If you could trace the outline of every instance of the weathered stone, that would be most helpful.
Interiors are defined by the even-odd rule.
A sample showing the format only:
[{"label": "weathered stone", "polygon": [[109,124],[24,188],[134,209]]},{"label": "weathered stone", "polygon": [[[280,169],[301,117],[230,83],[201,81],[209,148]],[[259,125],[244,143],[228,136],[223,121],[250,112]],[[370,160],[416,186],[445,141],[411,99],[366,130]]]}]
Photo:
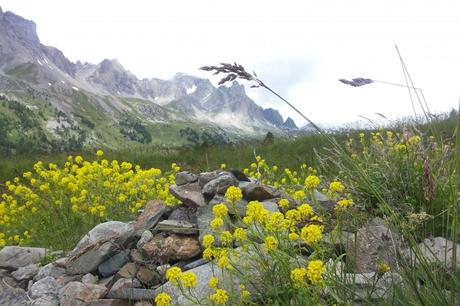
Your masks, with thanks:
[{"label": "weathered stone", "polygon": [[69,258],[66,265],[66,269],[68,273],[73,274],[85,274],[91,272],[96,271],[97,267],[108,258],[113,254],[118,246],[112,241],[107,241],[103,243],[96,243],[91,245],[84,249],[78,254]]},{"label": "weathered stone", "polygon": [[54,277],[56,279],[62,276],[67,272],[64,268],[58,266],[54,263],[49,263],[39,269],[37,274],[34,279],[39,280],[48,276]]},{"label": "weathered stone", "polygon": [[43,296],[28,303],[27,306],[59,306],[59,301],[57,297],[55,296]]},{"label": "weathered stone", "polygon": [[182,172],[178,172],[175,177],[175,181],[176,185],[180,186],[183,185],[196,182],[198,179],[198,175],[191,173],[187,171],[180,171]]},{"label": "weathered stone", "polygon": [[205,206],[206,202],[201,191],[201,189],[198,183],[193,183],[180,186],[175,185],[171,185],[169,189],[170,193],[178,199],[183,202],[184,205],[191,207],[198,207]]},{"label": "weathered stone", "polygon": [[262,202],[262,203],[265,209],[267,209],[270,213],[279,212],[279,207],[277,203],[277,201],[270,200],[266,200]]},{"label": "weathered stone", "polygon": [[209,223],[213,220],[214,216],[212,209],[213,205],[206,205],[208,206],[198,208],[197,211],[197,224],[199,231],[199,241],[202,242],[204,236],[208,234],[211,234],[215,236],[215,240],[218,241],[218,237],[211,228]]},{"label": "weathered stone", "polygon": [[49,253],[48,249],[43,248],[25,247],[11,246],[7,246],[0,250],[0,267],[2,268],[17,269],[31,264],[38,263],[45,255]]},{"label": "weathered stone", "polygon": [[23,306],[27,304],[29,300],[26,293],[23,289],[11,287],[4,290],[0,291],[0,305],[17,306]]},{"label": "weathered stone", "polygon": [[[401,244],[400,237],[396,230],[390,228],[381,218],[374,218],[368,225],[360,229],[356,235],[356,241],[352,239],[346,243],[345,248],[351,271],[357,273],[373,272],[378,270],[378,267],[381,262],[387,263],[393,268],[397,268],[397,254]],[[354,236],[349,237],[354,238]]]},{"label": "weathered stone", "polygon": [[165,277],[166,271],[172,266],[169,264],[165,264],[158,266],[156,269],[160,276],[163,278]]},{"label": "weathered stone", "polygon": [[179,260],[192,258],[196,256],[201,252],[201,248],[199,243],[197,239],[192,237],[186,236],[180,236],[176,234],[173,234],[165,238],[162,234],[157,234],[153,239],[143,246],[142,251],[152,260],[162,263],[170,262]]},{"label": "weathered stone", "polygon": [[198,229],[195,224],[186,221],[168,220],[164,220],[160,222],[159,222],[155,228],[155,231],[164,232],[170,232],[180,234],[196,234],[198,233]]},{"label": "weathered stone", "polygon": [[138,280],[144,284],[149,286],[149,287],[160,283],[160,278],[159,274],[155,271],[153,271],[147,267],[143,266],[139,268],[139,269],[136,276]]},{"label": "weathered stone", "polygon": [[129,254],[130,250],[125,250],[120,252],[119,252],[98,266],[98,270],[102,277],[106,277],[114,274],[120,270],[126,262],[128,262],[129,258]]},{"label": "weathered stone", "polygon": [[76,255],[89,246],[102,241],[114,240],[114,239],[123,237],[129,234],[134,233],[134,228],[132,224],[115,221],[111,221],[103,223],[97,225],[92,229],[81,239],[77,245],[68,255],[72,256]]},{"label": "weathered stone", "polygon": [[101,299],[97,300],[89,302],[88,306],[128,306],[132,305],[130,301],[121,299]]},{"label": "weathered stone", "polygon": [[201,188],[203,188],[207,183],[216,178],[222,173],[222,170],[214,170],[216,171],[206,172],[200,173],[198,181]]},{"label": "weathered stone", "polygon": [[68,259],[70,258],[66,256],[67,257],[64,257],[60,258],[55,261],[54,262],[55,265],[59,267],[65,267],[66,264]]},{"label": "weathered stone", "polygon": [[119,279],[114,276],[116,275],[112,275],[112,276],[107,277],[99,280],[98,283],[100,285],[102,285],[106,287],[107,288],[111,288],[114,283]]},{"label": "weathered stone", "polygon": [[156,290],[152,289],[134,288],[122,288],[121,290],[112,294],[112,298],[129,300],[130,301],[152,300],[157,294],[158,294]]},{"label": "weathered stone", "polygon": [[143,211],[138,218],[134,226],[134,230],[148,230],[154,227],[158,223],[162,216],[166,214],[172,210],[172,208],[163,204],[163,202],[159,200],[152,200],[147,203]]},{"label": "weathered stone", "polygon": [[113,298],[115,299],[124,298],[122,293],[124,290],[122,289],[128,289],[130,290],[134,288],[138,288],[142,286],[140,282],[136,279],[126,279],[122,278],[122,279],[117,280],[111,288],[107,295],[108,298]]},{"label": "weathered stone", "polygon": [[[228,291],[230,291],[234,288],[238,288],[239,283],[236,277],[234,278],[222,277],[222,269],[216,269],[212,265],[212,263],[207,263],[191,270],[190,271],[195,273],[197,277],[197,286],[191,288],[191,295],[198,298],[204,300],[208,298],[214,291],[208,286],[208,282],[210,278],[214,276],[218,278],[220,282],[219,287]],[[193,305],[193,303],[189,300],[174,286],[170,283],[169,281],[155,290],[155,294],[152,298],[153,298],[160,293],[164,292],[171,295],[172,299],[172,304],[183,305]],[[233,283],[230,282],[233,280]]]},{"label": "weathered stone", "polygon": [[143,232],[140,239],[139,240],[136,245],[138,249],[142,248],[143,245],[148,242],[153,238],[153,235],[151,231],[149,230],[147,230]]},{"label": "weathered stone", "polygon": [[[454,248],[453,242],[442,237],[436,237],[434,238],[428,238],[426,239],[418,245],[420,252],[424,259],[425,260],[430,263],[439,263],[444,265],[448,268],[452,268],[454,250],[456,254],[455,265],[460,268],[460,245],[458,244],[455,245],[456,251]],[[419,261],[412,250],[408,249],[403,252],[406,257],[406,259],[410,261],[414,264],[418,264]]]},{"label": "weathered stone", "polygon": [[193,269],[200,266],[208,263],[208,260],[202,258],[191,262],[184,265],[182,270],[184,271]]},{"label": "weathered stone", "polygon": [[231,186],[238,186],[238,181],[231,173],[227,172],[223,172],[216,178],[212,180],[205,184],[202,190],[202,192],[205,198],[209,200],[213,198],[215,194],[225,194],[226,190]]},{"label": "weathered stone", "polygon": [[172,212],[168,218],[168,220],[186,221],[191,223],[196,224],[196,213],[195,215],[196,210],[189,207],[184,206],[180,205],[182,206],[177,206]]},{"label": "weathered stone", "polygon": [[28,291],[28,295],[33,299],[36,299],[45,296],[56,296],[59,290],[62,286],[57,282],[55,278],[48,276],[35,282]]},{"label": "weathered stone", "polygon": [[63,275],[59,277],[56,279],[58,283],[60,286],[64,286],[70,282],[75,281],[80,281],[82,277],[83,276],[79,274],[77,275]]},{"label": "weathered stone", "polygon": [[145,258],[144,257],[140,251],[136,249],[132,249],[130,252],[130,257],[133,262],[138,263],[143,263],[145,262]]},{"label": "weathered stone", "polygon": [[81,282],[85,284],[94,284],[98,283],[98,277],[90,273],[86,273],[81,279]]},{"label": "weathered stone", "polygon": [[281,196],[281,193],[273,187],[272,186],[264,185],[253,183],[249,183],[242,189],[244,197],[246,200],[250,201],[254,200],[263,201],[268,199],[277,198]]},{"label": "weathered stone", "polygon": [[39,269],[39,266],[36,264],[31,264],[24,267],[22,267],[15,271],[10,274],[18,281],[26,280],[31,279],[36,275]]},{"label": "weathered stone", "polygon": [[118,270],[117,277],[124,278],[133,278],[135,277],[138,270],[138,266],[134,263],[132,262],[128,262],[130,263],[126,263],[119,271]]},{"label": "weathered stone", "polygon": [[[223,195],[218,194],[217,193],[209,203],[208,206],[211,210],[214,205],[222,203],[225,204],[228,210],[229,214],[233,215],[237,215],[237,214],[242,217],[245,216],[247,208],[248,201],[247,201],[243,199],[233,204],[233,205],[227,201]],[[207,224],[208,228],[209,228],[209,223]]]},{"label": "weathered stone", "polygon": [[107,294],[107,289],[105,286],[94,284],[84,284],[80,282],[71,282],[59,290],[59,300],[61,306],[87,306],[91,302],[93,302],[103,298]]},{"label": "weathered stone", "polygon": [[332,200],[326,195],[316,190],[313,191],[316,201],[310,201],[313,203],[318,203],[318,205],[314,208],[318,211],[322,213],[328,213],[333,212],[337,204],[336,202]]}]

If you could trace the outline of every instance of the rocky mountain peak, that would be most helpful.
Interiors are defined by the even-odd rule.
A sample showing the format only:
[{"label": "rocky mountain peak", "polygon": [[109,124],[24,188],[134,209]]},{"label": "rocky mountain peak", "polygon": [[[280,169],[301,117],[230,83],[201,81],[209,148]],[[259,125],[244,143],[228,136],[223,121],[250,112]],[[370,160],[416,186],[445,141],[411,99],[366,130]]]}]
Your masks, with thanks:
[{"label": "rocky mountain peak", "polygon": [[276,126],[282,126],[284,122],[282,117],[278,111],[272,108],[268,108],[263,110],[264,117],[267,121],[275,125]]},{"label": "rocky mountain peak", "polygon": [[25,43],[33,44],[38,45],[40,42],[36,30],[36,25],[32,20],[28,20],[9,11],[0,14],[2,16],[1,20],[3,24],[1,25],[11,31],[15,35],[17,39]]},{"label": "rocky mountain peak", "polygon": [[298,129],[298,128],[293,120],[289,116],[283,124],[283,126],[289,129]]}]

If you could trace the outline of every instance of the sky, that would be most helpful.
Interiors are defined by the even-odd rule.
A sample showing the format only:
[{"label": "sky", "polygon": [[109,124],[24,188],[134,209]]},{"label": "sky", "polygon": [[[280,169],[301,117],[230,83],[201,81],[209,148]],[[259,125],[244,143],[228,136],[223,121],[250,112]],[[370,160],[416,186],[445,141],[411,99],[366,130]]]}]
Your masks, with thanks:
[{"label": "sky", "polygon": [[[261,1],[175,0],[162,1],[146,0],[81,0],[77,1],[35,0],[0,0],[0,6],[35,22],[42,43],[59,48],[70,60],[97,63],[106,58],[115,58],[139,78],[155,77],[169,79],[179,72],[210,78],[216,83],[219,79],[199,70],[201,66],[236,61],[250,71],[254,71],[265,83],[278,92],[312,120],[318,123],[334,125],[360,120],[364,117],[377,121],[381,119],[377,112],[391,119],[414,115],[408,88],[376,83],[354,89],[341,83],[337,79],[361,77],[395,83],[406,84],[400,60],[395,48],[397,44],[415,86],[422,90],[432,113],[448,111],[459,106],[460,86],[460,1],[390,0],[346,0]],[[300,125],[306,124],[304,120],[279,99],[262,89],[252,89],[246,84],[247,92],[260,106],[278,108],[284,117],[291,116]],[[416,114],[422,114],[416,100]]]}]

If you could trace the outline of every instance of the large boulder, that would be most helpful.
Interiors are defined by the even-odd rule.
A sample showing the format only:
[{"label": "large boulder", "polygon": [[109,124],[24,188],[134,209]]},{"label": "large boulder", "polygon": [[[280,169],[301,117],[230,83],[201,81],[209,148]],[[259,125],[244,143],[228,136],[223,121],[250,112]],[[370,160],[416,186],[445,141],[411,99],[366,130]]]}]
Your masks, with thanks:
[{"label": "large boulder", "polygon": [[175,181],[176,185],[180,186],[183,185],[196,182],[198,179],[198,175],[191,173],[187,171],[180,171],[182,172],[178,172],[175,177]]},{"label": "large boulder", "polygon": [[368,225],[358,230],[356,236],[350,236],[345,246],[345,249],[350,266],[351,272],[360,273],[373,272],[378,271],[379,264],[384,263],[388,264],[392,268],[397,268],[397,255],[401,246],[401,239],[399,233],[394,229],[388,225],[380,218],[374,218]]},{"label": "large boulder", "polygon": [[99,265],[116,252],[124,242],[131,236],[135,234],[134,226],[131,224],[115,221],[111,221],[102,223],[93,228],[78,244],[76,248],[69,253],[70,256],[65,264],[68,273],[75,274],[84,274],[95,271]]},{"label": "large boulder", "polygon": [[46,256],[49,252],[46,248],[25,247],[11,246],[7,246],[0,250],[0,268],[17,269],[31,264],[38,263],[40,259]]},{"label": "large boulder", "polygon": [[29,300],[27,295],[25,291],[23,290],[24,289],[11,287],[12,288],[8,288],[5,290],[1,290],[0,293],[0,305],[17,306],[23,306],[27,304]]}]

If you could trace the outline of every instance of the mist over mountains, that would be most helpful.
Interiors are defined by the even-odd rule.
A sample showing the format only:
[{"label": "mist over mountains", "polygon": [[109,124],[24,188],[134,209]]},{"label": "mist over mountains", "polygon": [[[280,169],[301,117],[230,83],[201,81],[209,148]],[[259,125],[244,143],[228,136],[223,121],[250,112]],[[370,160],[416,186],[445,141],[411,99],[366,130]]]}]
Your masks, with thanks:
[{"label": "mist over mountains", "polygon": [[235,81],[229,86],[215,87],[209,80],[179,73],[169,80],[155,78],[139,79],[114,59],[105,59],[97,64],[82,62],[73,63],[57,48],[43,45],[37,35],[35,23],[11,12],[3,12],[0,7],[0,101],[0,117],[3,130],[0,134],[0,142],[9,146],[39,146],[43,148],[75,149],[79,147],[101,145],[112,147],[128,146],[132,143],[184,144],[215,143],[226,143],[252,137],[260,137],[269,131],[277,135],[287,135],[298,130],[292,118],[284,119],[276,109],[263,109],[247,96],[244,86]]}]

